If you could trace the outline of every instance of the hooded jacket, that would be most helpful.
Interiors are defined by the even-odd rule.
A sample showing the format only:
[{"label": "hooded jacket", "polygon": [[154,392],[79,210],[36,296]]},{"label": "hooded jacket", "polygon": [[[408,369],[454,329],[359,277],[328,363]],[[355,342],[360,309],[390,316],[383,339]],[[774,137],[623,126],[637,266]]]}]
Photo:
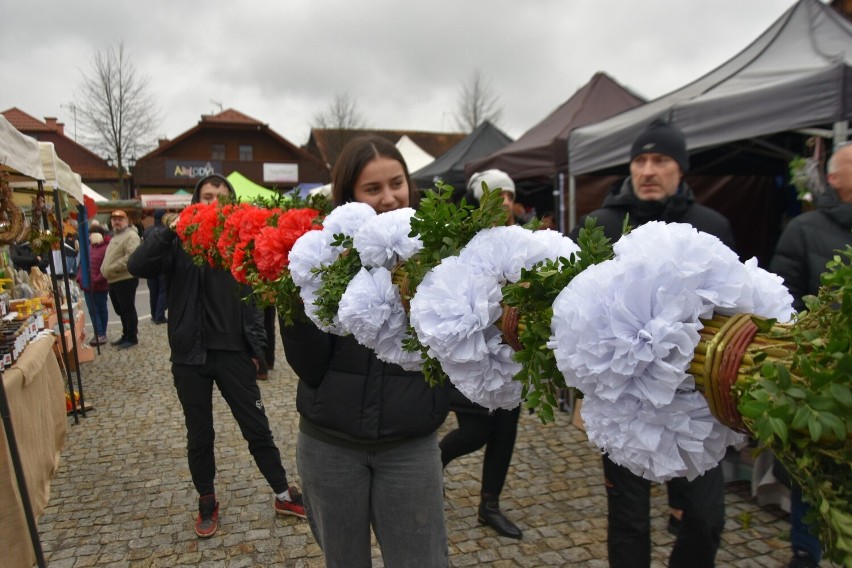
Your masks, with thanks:
[{"label": "hooded jacket", "polygon": [[799,215],[790,221],[780,237],[770,264],[770,271],[783,278],[784,282],[794,299],[794,307],[798,310],[804,309],[803,295],[816,295],[820,286],[820,277],[826,270],[826,264],[833,256],[835,251],[852,244],[852,203],[844,203],[830,198],[821,202],[816,209]]},{"label": "hooded jacket", "polygon": [[[601,208],[591,212],[586,216],[595,218],[598,226],[602,226],[607,237],[616,242],[621,237],[625,216],[631,226],[639,226],[651,221],[686,223],[698,230],[716,236],[730,248],[734,249],[734,236],[728,220],[721,214],[703,205],[696,203],[693,191],[685,182],[681,182],[675,194],[659,201],[642,201],[635,195],[630,177],[627,177],[622,183],[613,185]],[[585,216],[573,230],[570,235],[575,241],[584,223]]]},{"label": "hooded jacket", "polygon": [[[208,349],[242,350],[259,361],[264,361],[266,337],[262,313],[252,302],[243,300],[250,292],[250,288],[237,282],[229,271],[214,268],[207,265],[197,267],[183,248],[175,232],[168,227],[151,233],[131,256],[128,265],[130,272],[137,277],[154,278],[162,274],[167,275],[168,297],[168,334],[172,362],[177,364],[200,365],[205,364]],[[201,184],[214,176],[224,180],[232,197],[236,196],[234,190],[224,177],[216,175],[204,177],[195,187],[192,203],[198,203]],[[210,327],[215,322],[215,334]]]}]

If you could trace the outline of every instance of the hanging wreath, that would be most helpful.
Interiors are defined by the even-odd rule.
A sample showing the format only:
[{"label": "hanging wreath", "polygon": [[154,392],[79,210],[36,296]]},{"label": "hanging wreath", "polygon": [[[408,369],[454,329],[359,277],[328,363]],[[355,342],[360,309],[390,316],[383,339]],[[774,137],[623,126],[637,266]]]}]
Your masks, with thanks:
[{"label": "hanging wreath", "polygon": [[0,171],[0,244],[8,245],[17,241],[22,235],[24,227],[24,215],[20,208],[14,202],[12,189],[9,184],[8,177],[8,173],[4,171]]}]

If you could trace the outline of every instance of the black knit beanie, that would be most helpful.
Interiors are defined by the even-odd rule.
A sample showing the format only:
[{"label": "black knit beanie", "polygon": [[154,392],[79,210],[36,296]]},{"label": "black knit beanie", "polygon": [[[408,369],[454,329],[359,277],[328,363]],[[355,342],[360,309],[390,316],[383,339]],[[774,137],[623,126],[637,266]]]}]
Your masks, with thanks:
[{"label": "black knit beanie", "polygon": [[689,158],[683,133],[674,125],[659,119],[655,119],[638,135],[631,148],[631,161],[639,155],[645,153],[659,153],[667,155],[676,161],[684,174],[689,170]]}]

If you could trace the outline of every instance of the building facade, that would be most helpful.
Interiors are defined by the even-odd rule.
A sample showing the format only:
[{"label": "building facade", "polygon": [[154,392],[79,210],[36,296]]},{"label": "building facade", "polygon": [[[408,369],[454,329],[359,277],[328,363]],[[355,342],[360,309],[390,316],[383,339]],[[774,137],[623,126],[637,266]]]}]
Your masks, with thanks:
[{"label": "building facade", "polygon": [[228,109],[214,115],[203,115],[196,126],[171,140],[160,140],[156,149],[137,159],[133,173],[133,186],[137,197],[147,194],[172,194],[180,190],[191,192],[198,180],[214,172],[226,176],[236,171],[256,183],[269,189],[286,191],[300,184],[324,184],[330,181],[329,168],[319,159],[293,144],[259,121],[233,109]]}]

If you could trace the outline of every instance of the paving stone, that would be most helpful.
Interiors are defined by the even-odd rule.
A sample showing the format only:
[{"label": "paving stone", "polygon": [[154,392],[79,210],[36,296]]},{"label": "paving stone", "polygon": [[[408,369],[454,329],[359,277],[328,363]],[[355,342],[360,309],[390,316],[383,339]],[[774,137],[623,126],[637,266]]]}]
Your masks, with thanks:
[{"label": "paving stone", "polygon": [[[46,510],[38,522],[44,553],[51,568],[89,567],[177,568],[198,566],[323,568],[322,554],[305,521],[276,517],[271,506],[272,494],[256,467],[226,404],[214,390],[214,420],[216,425],[217,495],[220,501],[220,531],[211,539],[199,540],[192,531],[198,501],[188,473],[183,416],[172,384],[165,327],[145,324],[140,322],[140,346],[126,353],[105,346],[95,360],[82,366],[85,396],[95,408],[75,425],[70,417],[68,435]],[[575,565],[587,568],[606,568],[606,500],[599,452],[563,413],[557,413],[556,422],[543,426],[537,417],[522,413],[512,465],[501,500],[503,511],[524,530],[524,540],[505,539],[477,522],[483,450],[458,459],[445,469],[446,520],[453,567],[484,566],[495,568]],[[726,524],[717,561],[718,568],[784,566],[789,559],[788,517],[775,507],[760,508],[741,485],[728,486]],[[279,342],[274,373],[261,388],[273,432],[291,482],[301,484],[294,454],[299,422],[295,406],[296,378],[288,368]],[[652,567],[665,567],[673,538],[665,531],[668,512],[664,487],[652,487]],[[452,415],[438,432],[442,435],[457,426]],[[373,538],[373,565],[384,567]]]}]

